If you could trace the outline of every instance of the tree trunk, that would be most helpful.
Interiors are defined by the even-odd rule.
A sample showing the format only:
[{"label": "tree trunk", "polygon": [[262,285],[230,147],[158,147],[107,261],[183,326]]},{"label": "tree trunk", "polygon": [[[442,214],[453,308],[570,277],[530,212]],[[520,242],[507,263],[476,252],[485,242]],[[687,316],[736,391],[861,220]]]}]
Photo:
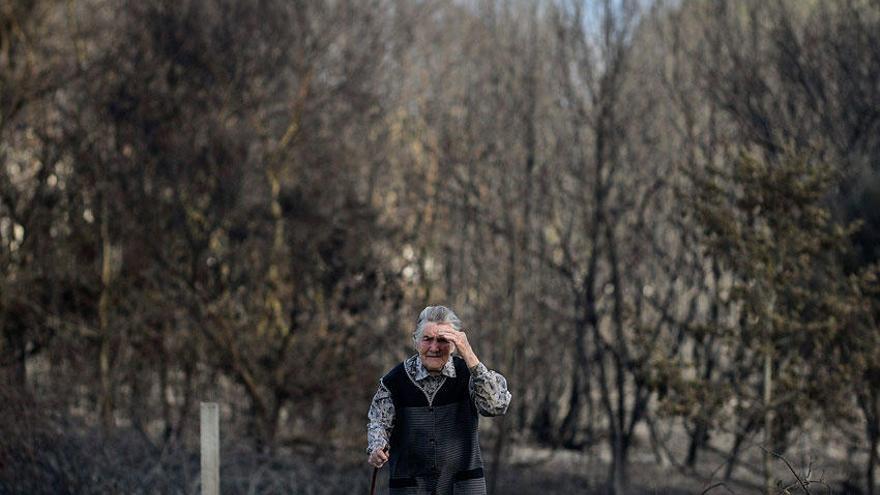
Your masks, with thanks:
[{"label": "tree trunk", "polygon": [[492,465],[489,487],[489,493],[499,493],[497,488],[499,479],[503,468],[503,460],[509,432],[507,415],[498,418],[498,435],[493,450]]},{"label": "tree trunk", "polygon": [[746,437],[746,432],[738,432],[735,436],[733,445],[728,454],[728,458],[724,474],[724,480],[726,483],[730,481],[738,459],[742,445]]},{"label": "tree trunk", "polygon": [[877,429],[876,426],[870,440],[869,451],[869,455],[866,473],[867,486],[866,495],[874,495],[875,491],[875,469],[878,455],[877,454],[878,440]]},{"label": "tree trunk", "polygon": [[150,420],[149,401],[149,394],[150,384],[146,383],[147,379],[144,375],[141,365],[133,365],[127,374],[127,378],[129,387],[128,408],[128,414],[131,422],[131,426],[145,438],[149,439],[147,424]]},{"label": "tree trunk", "polygon": [[576,432],[582,404],[582,375],[588,375],[590,366],[586,351],[586,325],[580,318],[575,325],[575,345],[573,351],[574,365],[571,371],[572,386],[569,398],[569,409],[560,427],[559,436],[560,444],[570,448],[577,448]]},{"label": "tree trunk", "polygon": [[688,451],[685,463],[687,467],[691,468],[695,467],[699,451],[702,449],[705,444],[708,437],[708,426],[705,420],[697,419],[694,429],[690,436]]},{"label": "tree trunk", "polygon": [[763,458],[764,483],[765,495],[773,495],[773,482],[771,472],[771,458],[770,449],[772,449],[772,424],[773,420],[772,395],[772,357],[769,344],[764,357],[764,379],[763,390],[764,412],[764,432],[763,441],[764,445]]},{"label": "tree trunk", "polygon": [[4,321],[0,319],[0,330],[5,334],[8,347],[7,353],[11,360],[11,365],[5,372],[5,380],[9,386],[23,390],[25,389],[27,382],[27,371],[26,367],[27,345],[24,328],[18,325],[14,319],[11,323],[5,323],[6,328],[4,328]]},{"label": "tree trunk", "polygon": [[[691,433],[685,465],[692,469],[696,466],[699,453],[707,444],[709,439],[709,422],[702,415],[694,421],[694,429]],[[703,359],[705,366],[702,377],[704,383],[711,383],[715,362],[712,354],[714,343],[714,339],[710,337],[705,342],[703,346]],[[718,324],[718,306],[716,302],[712,307],[713,323]],[[694,346],[694,361],[699,363],[699,357],[697,353],[698,346]],[[710,411],[702,410],[702,414],[711,414]]]},{"label": "tree trunk", "polygon": [[98,360],[100,393],[99,398],[99,414],[102,426],[108,431],[114,426],[113,414],[114,404],[111,371],[111,331],[109,323],[110,301],[110,287],[112,275],[112,245],[110,237],[106,192],[102,197],[101,225],[102,257],[101,279],[102,283],[98,308],[99,330],[100,339]]},{"label": "tree trunk", "polygon": [[196,390],[196,367],[196,363],[192,360],[184,360],[183,367],[184,378],[182,387],[183,389],[183,400],[179,410],[179,417],[173,431],[175,439],[180,439],[183,435],[188,425],[189,420],[192,415],[191,412],[195,414],[194,407]]},{"label": "tree trunk", "polygon": [[668,452],[668,448],[660,437],[655,420],[651,415],[646,415],[646,423],[649,429],[652,452],[654,454],[655,460],[658,466],[665,469],[669,467],[671,463],[671,457]]},{"label": "tree trunk", "polygon": [[611,440],[612,452],[612,461],[609,476],[609,483],[610,493],[614,495],[622,495],[626,493],[627,479],[627,443],[622,434],[614,433]]},{"label": "tree trunk", "polygon": [[875,470],[878,458],[878,442],[880,442],[880,402],[878,402],[878,397],[875,391],[870,389],[871,385],[869,384],[869,390],[861,394],[860,401],[859,401],[864,413],[866,422],[866,430],[869,446],[869,454],[866,469],[866,494],[871,495],[875,495]]},{"label": "tree trunk", "polygon": [[530,426],[533,436],[539,443],[546,444],[557,445],[559,437],[558,429],[554,428],[555,417],[554,413],[555,409],[553,402],[551,400],[551,394],[549,384],[544,383],[544,387],[545,391],[540,403],[537,408]]},{"label": "tree trunk", "polygon": [[163,441],[167,442],[171,437],[173,432],[172,405],[169,399],[169,365],[168,352],[165,345],[164,336],[165,332],[163,330],[163,334],[159,341],[160,346],[159,353],[159,367],[158,371],[159,387],[159,398],[161,406],[161,412],[164,425],[163,437]]}]

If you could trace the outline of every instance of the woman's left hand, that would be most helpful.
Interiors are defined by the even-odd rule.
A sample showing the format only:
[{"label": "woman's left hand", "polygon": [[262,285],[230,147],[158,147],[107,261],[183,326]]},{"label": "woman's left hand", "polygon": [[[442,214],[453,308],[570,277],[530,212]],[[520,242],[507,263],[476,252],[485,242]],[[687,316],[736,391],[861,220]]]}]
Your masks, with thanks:
[{"label": "woman's left hand", "polygon": [[444,325],[438,328],[438,338],[442,338],[447,340],[454,344],[456,349],[465,362],[470,369],[479,364],[479,360],[473,350],[468,340],[466,333],[462,331],[457,331],[448,325]]}]

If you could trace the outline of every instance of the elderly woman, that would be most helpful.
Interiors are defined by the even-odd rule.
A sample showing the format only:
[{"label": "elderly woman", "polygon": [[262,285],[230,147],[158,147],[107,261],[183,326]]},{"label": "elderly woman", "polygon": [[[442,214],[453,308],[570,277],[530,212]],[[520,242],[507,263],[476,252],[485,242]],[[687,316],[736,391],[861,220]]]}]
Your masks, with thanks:
[{"label": "elderly woman", "polygon": [[[511,398],[505,378],[497,372],[488,370],[478,359],[461,327],[461,321],[451,309],[441,306],[428,306],[419,315],[413,337],[413,343],[417,352],[383,376],[369,410],[368,439],[369,463],[379,469],[388,461],[390,468],[390,494],[399,494],[486,494],[486,489],[478,433],[478,415],[497,416],[505,414]],[[451,355],[455,350],[460,357]]]}]

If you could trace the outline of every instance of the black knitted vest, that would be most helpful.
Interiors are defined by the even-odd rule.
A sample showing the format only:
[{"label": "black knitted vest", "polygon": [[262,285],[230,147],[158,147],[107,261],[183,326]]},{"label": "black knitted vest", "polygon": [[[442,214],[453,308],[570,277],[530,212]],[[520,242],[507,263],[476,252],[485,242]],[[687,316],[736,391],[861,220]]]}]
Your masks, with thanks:
[{"label": "black knitted vest", "polygon": [[486,491],[478,434],[478,413],[469,393],[470,372],[462,358],[453,357],[457,378],[447,378],[430,403],[424,392],[414,384],[402,362],[383,377],[382,381],[391,394],[395,408],[395,420],[390,442],[390,495],[485,495]]}]

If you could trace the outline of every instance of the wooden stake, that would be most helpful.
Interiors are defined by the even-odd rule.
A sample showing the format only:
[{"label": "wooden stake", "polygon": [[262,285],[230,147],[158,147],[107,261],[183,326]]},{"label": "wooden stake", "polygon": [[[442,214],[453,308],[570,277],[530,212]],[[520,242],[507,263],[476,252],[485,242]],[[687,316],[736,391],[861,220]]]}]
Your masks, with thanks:
[{"label": "wooden stake", "polygon": [[220,495],[219,469],[220,461],[219,448],[219,408],[217,403],[210,403],[202,402],[200,406],[200,430],[201,464],[201,477],[202,495]]}]

